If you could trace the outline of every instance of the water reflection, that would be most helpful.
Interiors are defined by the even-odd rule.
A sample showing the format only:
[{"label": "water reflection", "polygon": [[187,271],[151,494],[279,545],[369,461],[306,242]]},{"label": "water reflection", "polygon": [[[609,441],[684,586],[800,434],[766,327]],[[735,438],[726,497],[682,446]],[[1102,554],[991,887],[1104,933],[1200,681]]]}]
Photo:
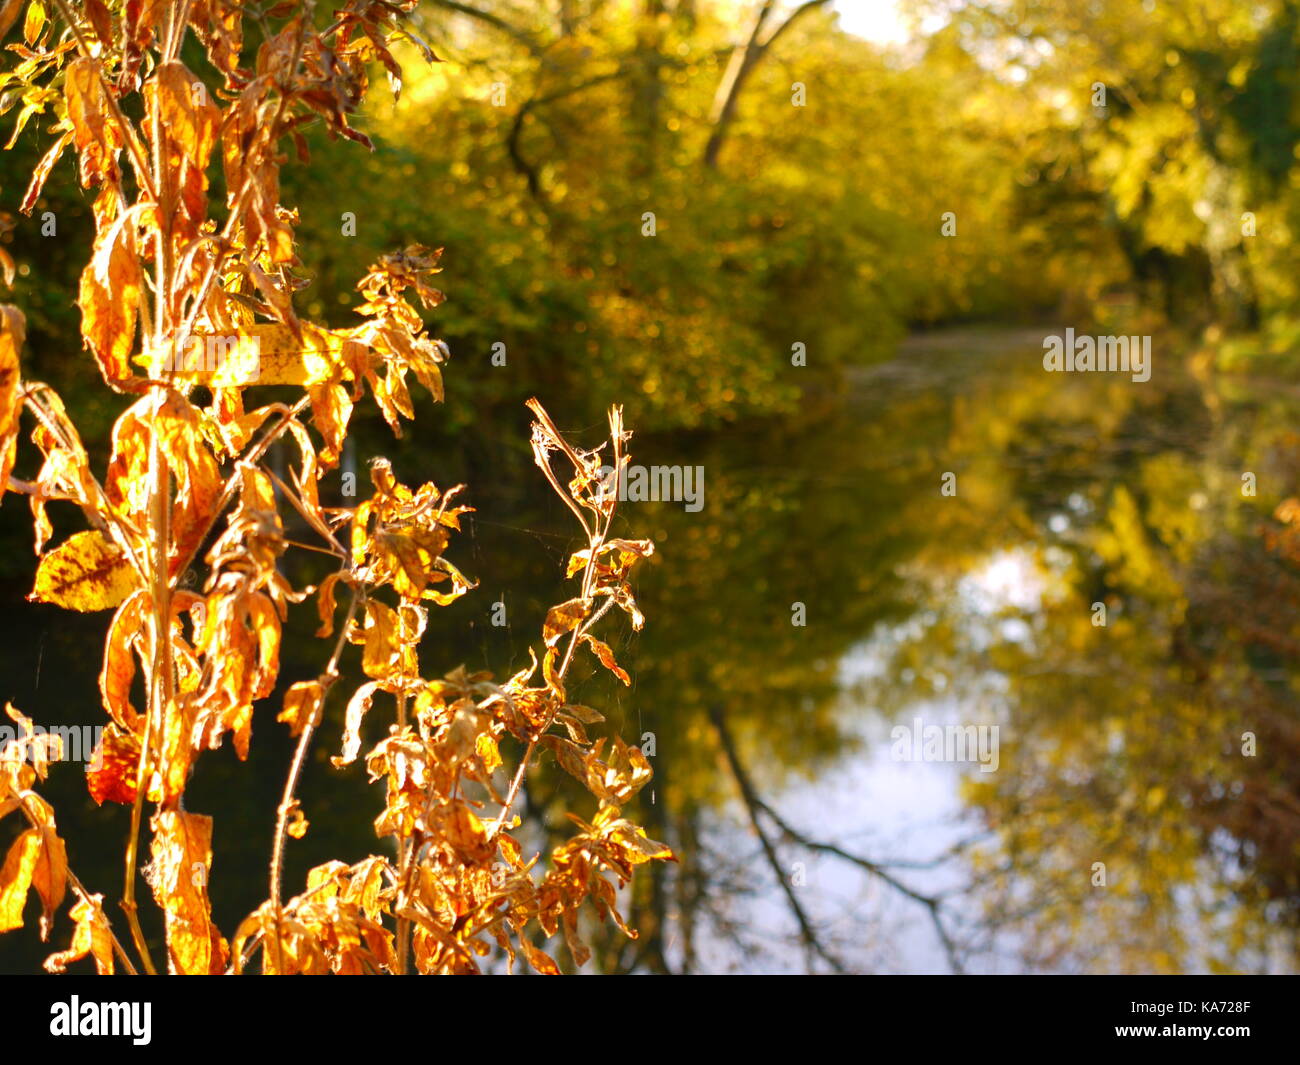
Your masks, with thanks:
[{"label": "water reflection", "polygon": [[[634,462],[703,467],[707,491],[698,513],[675,503],[628,503],[624,532],[658,542],[638,592],[649,625],[610,641],[635,680],[626,690],[603,672],[573,681],[581,699],[606,711],[612,728],[653,747],[656,779],[631,813],[683,859],[639,880],[627,905],[638,941],[591,931],[595,967],[608,971],[929,971],[1293,969],[1300,883],[1300,748],[1294,674],[1300,538],[1272,512],[1296,487],[1296,398],[1264,382],[1208,382],[1172,369],[1186,360],[1157,345],[1151,382],[1042,372],[1042,331],[968,330],[911,341],[891,363],[856,373],[841,395],[811,397],[804,418],[706,436],[634,439]],[[420,439],[387,451],[408,480],[430,475],[431,453],[440,483],[467,479],[477,511],[454,558],[482,587],[432,618],[420,655],[427,676],[464,664],[508,675],[524,663],[547,604],[557,601],[571,534],[529,466],[441,453]],[[216,751],[203,760],[187,796],[192,808],[217,815],[213,893],[216,920],[228,930],[264,896],[271,819],[290,748],[270,706],[258,711],[249,765]],[[374,850],[375,796],[359,765],[340,773],[327,760],[341,728],[341,702],[330,713],[300,791],[313,830],[289,852],[288,884],[327,858],[355,860]],[[80,659],[72,646],[95,641],[94,619],[71,619],[33,607],[21,612],[5,651],[16,704],[38,707],[54,695],[96,724],[98,662]],[[78,773],[56,774],[51,792],[84,880],[117,884],[118,821],[89,805]],[[891,728],[922,725],[998,726],[997,772],[981,773],[978,764],[895,760]],[[575,793],[555,765],[543,765],[526,788],[536,842],[564,833]],[[283,685],[313,674],[319,666],[310,607],[286,632]],[[0,940],[7,968],[32,969],[43,950],[25,931]],[[42,654],[68,668],[31,676]],[[506,626],[488,622],[496,600],[506,602]]]},{"label": "water reflection", "polygon": [[[913,343],[895,362],[860,376],[849,394],[801,430],[734,435],[672,460],[700,462],[708,470],[710,497],[702,516],[642,507],[633,520],[652,523],[664,555],[642,592],[652,623],[631,653],[639,665],[634,731],[656,732],[659,804],[642,814],[688,856],[637,902],[646,937],[638,961],[651,967],[831,968],[1173,971],[1293,968],[1296,862],[1294,688],[1283,656],[1294,640],[1295,568],[1265,535],[1274,507],[1294,488],[1293,404],[1265,387],[1233,392],[1164,367],[1145,385],[1098,375],[1047,375],[1041,369],[1042,334],[966,333]],[[999,771],[940,764],[898,765],[888,758],[892,722],[999,726]],[[710,714],[723,713],[741,777]],[[941,495],[944,474],[956,474],[956,495]],[[806,625],[791,624],[797,603],[805,607]]]}]

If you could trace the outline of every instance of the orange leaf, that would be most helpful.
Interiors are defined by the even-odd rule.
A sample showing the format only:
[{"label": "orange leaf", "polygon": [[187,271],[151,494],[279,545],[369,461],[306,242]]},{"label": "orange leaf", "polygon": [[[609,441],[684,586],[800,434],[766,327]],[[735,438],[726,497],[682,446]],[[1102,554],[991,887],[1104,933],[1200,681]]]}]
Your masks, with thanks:
[{"label": "orange leaf", "polygon": [[100,805],[106,800],[124,804],[133,804],[136,795],[140,742],[134,734],[122,730],[111,722],[105,731],[86,771],[88,789],[95,802]]},{"label": "orange leaf", "polygon": [[159,65],[151,82],[158,101],[161,123],[168,137],[178,145],[191,165],[201,172],[205,168],[217,137],[220,112],[207,98],[206,87],[180,60],[170,60]]},{"label": "orange leaf", "polygon": [[295,682],[285,694],[283,711],[277,716],[277,721],[289,724],[292,736],[298,736],[308,724],[315,725],[319,723],[319,716],[324,697],[324,689],[320,682],[316,681]]},{"label": "orange leaf", "polygon": [[565,633],[577,627],[587,615],[589,604],[581,598],[576,598],[555,606],[549,610],[545,621],[543,634],[546,645],[551,648],[560,640]]},{"label": "orange leaf", "polygon": [[66,68],[65,91],[68,119],[80,157],[81,183],[87,188],[117,174],[116,153],[123,145],[121,132],[111,116],[111,111],[100,75],[97,60],[81,57],[70,62]]},{"label": "orange leaf", "polygon": [[631,680],[628,674],[617,664],[612,651],[607,644],[589,635],[582,635],[583,642],[588,643],[602,664],[617,676],[627,686],[631,686]]},{"label": "orange leaf", "polygon": [[174,974],[197,975],[220,974],[224,969],[227,958],[227,944],[211,923],[207,884],[212,860],[211,847],[212,821],[210,817],[177,810],[162,810],[153,817],[154,834],[149,880],[155,899],[164,912],[170,971]]},{"label": "orange leaf", "polygon": [[35,829],[27,829],[14,841],[0,870],[0,933],[22,927],[22,913],[41,848],[41,835]]},{"label": "orange leaf", "polygon": [[519,939],[522,950],[528,961],[536,971],[544,975],[560,975],[560,970],[554,961],[548,954],[532,945],[526,934],[521,933]]},{"label": "orange leaf", "polygon": [[62,901],[66,889],[67,863],[65,845],[56,833],[52,818],[43,803],[36,807],[43,814],[44,822],[40,827],[25,830],[12,845],[0,874],[0,932],[22,926],[22,913],[28,887],[34,888],[42,902],[43,909],[40,928],[42,940],[48,938],[53,915]]},{"label": "orange leaf", "polygon": [[96,894],[78,901],[71,911],[71,917],[76,922],[73,938],[69,949],[52,954],[44,963],[46,970],[52,973],[64,973],[68,964],[79,960],[89,955],[93,956],[99,975],[113,975],[115,970],[110,926],[102,908],[103,895]]},{"label": "orange leaf", "polygon": [[137,314],[143,283],[141,267],[133,246],[133,227],[127,224],[132,215],[126,211],[117,221],[103,229],[96,238],[94,254],[81,276],[78,304],[82,313],[82,335],[98,361],[102,374],[109,385],[120,391],[119,384],[133,376],[129,360],[135,344]]},{"label": "orange leaf", "polygon": [[13,468],[22,402],[19,396],[20,377],[19,352],[25,340],[25,318],[18,309],[7,305],[0,305],[0,496],[7,490],[9,476]]}]

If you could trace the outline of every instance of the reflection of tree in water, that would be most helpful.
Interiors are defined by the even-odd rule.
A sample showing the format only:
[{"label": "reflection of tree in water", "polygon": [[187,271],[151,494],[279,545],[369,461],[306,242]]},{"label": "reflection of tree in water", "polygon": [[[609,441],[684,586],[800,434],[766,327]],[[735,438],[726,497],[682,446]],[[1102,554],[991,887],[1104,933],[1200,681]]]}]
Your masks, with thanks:
[{"label": "reflection of tree in water", "polygon": [[[944,930],[951,966],[983,967],[1009,943],[1028,967],[1138,971],[1256,967],[1291,934],[1296,909],[1295,704],[1284,656],[1294,639],[1295,543],[1284,538],[1268,550],[1258,534],[1275,498],[1242,499],[1239,456],[1270,451],[1269,484],[1294,484],[1292,464],[1277,445],[1286,410],[1265,417],[1215,416],[1190,382],[1161,393],[1102,381],[1045,379],[1029,356],[935,382],[942,387],[864,403],[819,421],[815,433],[733,441],[705,456],[709,502],[700,516],[655,507],[662,558],[641,592],[652,622],[630,653],[639,674],[623,733],[655,732],[656,802],[640,815],[683,855],[682,865],[649,876],[631,906],[641,941],[600,955],[604,967],[680,971],[712,965],[707,945],[728,941],[754,967],[862,968],[891,930],[878,927],[878,907],[853,906],[850,920],[828,899],[790,889],[794,864],[823,859],[850,871]],[[949,875],[887,859],[781,811],[785,787],[865,757],[838,683],[839,660],[874,632],[890,666],[862,705],[896,716],[940,690],[967,708],[994,692],[1002,729],[1001,771],[968,778],[961,793],[977,821],[935,860]],[[1043,577],[1041,602],[971,616],[958,583],[987,557],[1019,548]],[[940,503],[939,473],[959,472],[958,498]],[[729,467],[727,454],[774,456],[770,466]],[[752,921],[781,904],[787,935]],[[803,601],[808,627],[791,626],[788,606]],[[1255,732],[1258,755],[1241,756],[1242,732]],[[1093,626],[1095,602],[1107,604],[1107,626]],[[1105,862],[1106,888],[1094,887],[1094,862]]]},{"label": "reflection of tree in water", "polygon": [[[639,882],[628,909],[637,942],[591,929],[601,971],[696,971],[724,967],[858,970],[887,965],[900,932],[889,915],[909,913],[932,939],[938,913],[956,965],[978,969],[1010,941],[1030,966],[1140,970],[1251,966],[1270,939],[1295,936],[1298,730],[1293,683],[1298,541],[1268,513],[1297,482],[1288,404],[1244,405],[1183,385],[1166,391],[1041,373],[1034,352],[910,354],[798,426],[766,424],[718,438],[634,438],[634,462],[704,465],[705,510],[695,515],[672,503],[627,506],[624,532],[654,537],[659,549],[638,590],[649,624],[614,650],[635,677],[632,689],[574,674],[579,699],[613,709],[608,727],[632,741],[654,733],[656,779],[631,813],[682,857]],[[963,794],[975,822],[930,851],[937,868],[917,868],[786,802],[790,788],[841,768],[865,773],[864,720],[909,719],[918,701],[942,691],[968,709],[992,690],[1002,726],[1000,771],[970,776]],[[506,677],[555,589],[555,565],[573,546],[522,466],[477,494],[463,569],[488,583],[433,619],[421,651],[427,672],[485,664]],[[288,746],[269,718],[258,718],[249,767],[216,751],[191,788],[195,809],[220,810],[231,827],[215,839],[214,898],[219,922],[230,926],[256,902],[271,828],[256,816],[273,805]],[[301,795],[314,829],[291,849],[287,883],[325,856],[359,858],[378,849],[365,774],[327,765],[343,707],[330,706],[318,762],[308,767]],[[959,583],[998,553],[1019,550],[1043,575],[1042,604],[970,615]],[[560,824],[571,781],[549,761],[529,781],[527,811],[539,847]],[[9,654],[28,671],[37,658],[77,663],[75,621],[14,633]],[[75,820],[87,876],[117,868],[104,814],[91,808]],[[858,699],[845,697],[840,663],[866,641],[888,653],[886,672]],[[97,661],[41,678],[40,697],[84,702],[93,723]],[[847,898],[791,888],[796,863],[833,865],[852,887]],[[286,631],[284,682],[293,682],[314,617]],[[460,456],[440,480],[485,484],[482,456]],[[55,776],[67,804],[87,802],[77,772]],[[499,589],[507,589],[508,628],[486,622]],[[1258,473],[1259,499],[1240,497],[1240,470]],[[958,473],[958,496],[939,496],[942,472]],[[1106,862],[1107,888],[1091,887],[1093,862]],[[1255,732],[1258,755],[1240,756],[1242,732]],[[1091,625],[1094,602],[1107,603],[1107,627]],[[790,624],[795,602],[806,605],[807,626]],[[866,808],[861,827],[879,827],[880,812]],[[396,448],[395,464],[420,461]]]},{"label": "reflection of tree in water", "polygon": [[[986,427],[972,421],[971,432],[1016,441],[1006,452],[1016,506],[1000,515],[1008,546],[1025,548],[1047,576],[1040,606],[1029,610],[1008,606],[989,618],[961,618],[956,596],[949,596],[935,621],[898,645],[884,686],[894,707],[903,707],[937,675],[977,682],[989,663],[1004,684],[1001,770],[966,781],[965,798],[998,835],[998,849],[976,851],[971,889],[984,905],[988,923],[1014,933],[1026,965],[1168,972],[1294,967],[1297,889],[1296,696],[1285,654],[1293,645],[1298,578],[1285,536],[1270,551],[1259,533],[1270,524],[1269,509],[1296,481],[1294,453],[1281,437],[1290,412],[1231,410],[1215,426],[1192,390],[1162,394],[1102,386],[1082,409],[1062,395],[1056,422],[1000,426],[998,404],[983,403]],[[1240,470],[1267,463],[1259,498],[1242,498]],[[1094,603],[1107,605],[1107,625],[1093,625]],[[1255,734],[1256,755],[1242,754],[1247,732]],[[901,682],[908,668],[918,671],[917,684]]]}]

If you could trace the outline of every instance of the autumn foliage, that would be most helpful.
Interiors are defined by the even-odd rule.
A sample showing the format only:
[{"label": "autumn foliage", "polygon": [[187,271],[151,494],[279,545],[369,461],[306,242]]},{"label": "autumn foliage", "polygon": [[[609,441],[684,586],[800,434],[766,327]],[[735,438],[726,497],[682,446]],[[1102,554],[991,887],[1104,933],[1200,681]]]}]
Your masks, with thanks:
[{"label": "autumn foliage", "polygon": [[[322,506],[317,481],[337,465],[354,405],[372,398],[394,431],[414,415],[410,379],[441,400],[445,348],[427,334],[419,312],[443,299],[430,283],[439,254],[418,245],[381,258],[359,282],[358,325],[334,330],[299,318],[293,292],[302,285],[293,212],[279,203],[279,174],[291,147],[305,163],[308,123],[366,145],[350,122],[377,62],[401,90],[392,42],[419,43],[400,19],[414,1],[349,0],[323,12],[310,3],[277,3],[257,11],[223,0],[38,0],[0,4],[0,28],[17,63],[2,76],[5,92],[22,94],[21,124],[49,122],[57,136],[23,200],[27,212],[66,153],[93,202],[95,236],[77,293],[85,345],[108,387],[132,399],[115,424],[102,478],[56,391],[20,374],[25,319],[17,307],[0,307],[0,484],[30,499],[39,561],[32,597],[77,611],[111,610],[99,684],[107,723],[86,782],[96,802],[122,803],[130,818],[120,918],[72,872],[52,808],[37,794],[58,744],[10,706],[19,734],[0,759],[0,814],[27,820],[0,869],[0,933],[20,926],[29,891],[40,897],[42,937],[66,900],[76,927],[71,944],[45,962],[52,972],[90,956],[101,973],[157,971],[138,920],[134,884],[141,864],[164,920],[170,973],[239,973],[256,963],[267,973],[471,973],[497,948],[547,974],[560,966],[538,943],[561,932],[577,965],[589,957],[578,928],[584,905],[623,926],[615,896],[639,864],[672,856],[620,812],[652,774],[640,750],[588,736],[602,715],[571,700],[566,681],[575,656],[588,653],[627,683],[627,675],[592,629],[616,608],[641,628],[628,574],[654,545],[610,536],[629,435],[614,408],[607,443],[590,452],[570,445],[534,399],[533,454],[581,527],[588,546],[569,560],[574,595],[548,612],[532,666],[504,682],[461,668],[431,682],[422,676],[417,651],[429,608],[449,604],[474,586],[449,559],[465,511],[463,487],[405,486],[385,460],[372,463],[370,496],[352,509]],[[311,599],[319,613],[321,672],[289,685],[277,718],[296,738],[271,847],[266,901],[227,936],[210,919],[213,821],[183,803],[195,759],[227,742],[247,756],[255,707],[278,689],[280,638],[291,607]],[[295,895],[282,884],[286,846],[310,827],[294,792],[345,655],[357,646],[366,682],[349,694],[337,766],[361,760],[387,793],[374,825],[384,853],[316,867]],[[597,812],[541,865],[512,834],[524,774],[547,751],[597,798]],[[282,570],[289,510],[338,566],[318,587],[293,587]],[[87,528],[52,546],[51,502],[79,507]],[[13,476],[24,412],[41,465],[30,481]],[[361,724],[368,713],[390,715],[388,736],[363,752]],[[296,469],[277,477],[266,456],[280,440],[296,448]],[[191,33],[207,56],[202,75],[179,60]],[[219,359],[187,357],[188,345],[216,340]],[[200,557],[208,575],[199,589],[181,578]],[[252,384],[261,405],[244,406]]]}]

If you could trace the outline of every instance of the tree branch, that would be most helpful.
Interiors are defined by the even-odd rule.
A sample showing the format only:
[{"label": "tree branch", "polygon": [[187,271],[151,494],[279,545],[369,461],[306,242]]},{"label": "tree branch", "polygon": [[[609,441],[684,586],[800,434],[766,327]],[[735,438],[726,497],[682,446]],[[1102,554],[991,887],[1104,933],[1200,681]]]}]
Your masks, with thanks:
[{"label": "tree branch", "polygon": [[[901,894],[926,908],[954,973],[963,972],[958,950],[941,918],[942,897],[922,894],[902,883],[880,864],[844,850],[838,846],[813,840],[795,829],[758,795],[742,765],[721,709],[715,706],[709,711],[725,755],[756,829],[758,812],[764,813],[786,838],[807,850],[829,854],[859,867]],[[788,898],[793,894],[780,876]],[[766,839],[758,830],[766,848]]]},{"label": "tree branch", "polygon": [[431,6],[440,8],[475,19],[504,33],[522,45],[534,56],[542,54],[543,47],[532,34],[513,25],[493,13],[453,0],[430,0]]},{"label": "tree branch", "polygon": [[712,128],[703,156],[703,164],[710,169],[716,169],[721,148],[734,119],[740,95],[750,75],[774,43],[803,15],[824,5],[828,0],[807,0],[797,8],[764,39],[762,35],[775,6],[775,0],[766,0],[757,15],[748,40],[744,46],[735,48],[716,93],[711,118]]}]

